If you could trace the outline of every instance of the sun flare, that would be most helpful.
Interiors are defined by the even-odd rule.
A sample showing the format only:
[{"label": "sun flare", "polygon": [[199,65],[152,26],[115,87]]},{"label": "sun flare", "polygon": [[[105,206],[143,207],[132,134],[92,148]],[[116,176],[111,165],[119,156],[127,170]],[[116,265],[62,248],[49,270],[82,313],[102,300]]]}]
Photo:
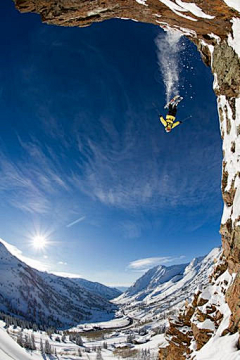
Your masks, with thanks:
[{"label": "sun flare", "polygon": [[35,235],[32,239],[33,247],[37,249],[44,249],[46,247],[47,243],[48,242],[46,237],[42,235]]}]

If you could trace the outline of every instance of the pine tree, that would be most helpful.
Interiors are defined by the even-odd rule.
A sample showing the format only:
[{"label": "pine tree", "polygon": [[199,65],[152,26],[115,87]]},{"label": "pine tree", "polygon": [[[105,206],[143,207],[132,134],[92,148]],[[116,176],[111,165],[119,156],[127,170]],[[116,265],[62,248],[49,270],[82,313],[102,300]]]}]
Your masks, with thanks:
[{"label": "pine tree", "polygon": [[61,340],[59,336],[58,336],[54,339],[56,340],[54,341],[61,342]]},{"label": "pine tree", "polygon": [[98,348],[96,358],[96,360],[103,360],[103,358],[101,354],[101,349]]},{"label": "pine tree", "polygon": [[32,350],[36,350],[35,339],[35,337],[33,333],[31,335],[31,348]]},{"label": "pine tree", "polygon": [[102,345],[105,350],[106,348],[107,350],[108,346],[107,342],[103,342],[103,345]]},{"label": "pine tree", "polygon": [[44,345],[45,354],[50,355],[51,355],[52,352],[51,347],[51,346],[48,340],[45,340],[45,347]]},{"label": "pine tree", "polygon": [[133,334],[129,334],[127,337],[127,341],[128,343],[132,343],[135,338],[135,335]]},{"label": "pine tree", "polygon": [[83,341],[80,335],[78,333],[76,336],[76,345],[81,346],[83,345]]},{"label": "pine tree", "polygon": [[29,336],[25,334],[24,341],[24,347],[27,349],[31,349],[31,345]]},{"label": "pine tree", "polygon": [[78,356],[81,357],[82,357],[82,353],[80,348],[78,348]]},{"label": "pine tree", "polygon": [[40,338],[40,351],[43,356],[44,353],[44,349],[43,345],[42,338]]},{"label": "pine tree", "polygon": [[22,347],[24,347],[24,344],[22,332],[20,332],[17,337],[17,343]]}]

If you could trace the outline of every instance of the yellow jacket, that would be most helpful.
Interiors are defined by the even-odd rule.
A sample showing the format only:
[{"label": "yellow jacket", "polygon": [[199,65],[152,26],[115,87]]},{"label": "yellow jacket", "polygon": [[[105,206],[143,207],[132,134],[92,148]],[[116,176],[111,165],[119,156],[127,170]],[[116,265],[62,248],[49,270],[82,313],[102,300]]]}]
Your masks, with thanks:
[{"label": "yellow jacket", "polygon": [[179,125],[181,123],[180,121],[174,122],[175,121],[175,117],[171,115],[167,115],[166,117],[166,121],[163,117],[164,116],[160,116],[160,120],[164,127],[167,128],[165,127],[170,127],[172,129]]}]

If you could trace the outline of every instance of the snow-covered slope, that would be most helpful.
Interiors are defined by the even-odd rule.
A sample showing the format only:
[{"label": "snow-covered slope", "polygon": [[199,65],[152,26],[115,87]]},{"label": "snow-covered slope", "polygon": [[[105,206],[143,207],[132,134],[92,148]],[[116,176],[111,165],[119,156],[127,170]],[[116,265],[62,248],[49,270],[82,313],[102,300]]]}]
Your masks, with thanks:
[{"label": "snow-covered slope", "polygon": [[179,265],[175,265],[170,267],[160,265],[153,268],[148,271],[131,286],[123,295],[118,298],[123,299],[125,304],[125,300],[131,298],[131,300],[140,301],[145,300],[143,299],[154,297],[164,289],[166,289],[166,286],[169,287],[169,284],[174,284],[183,277],[183,274],[187,264],[183,264]]},{"label": "snow-covered slope", "polygon": [[183,303],[185,300],[190,298],[197,288],[201,288],[207,284],[209,280],[208,278],[212,270],[214,263],[220,256],[221,252],[220,248],[215,248],[206,256],[193,259],[191,263],[188,264],[176,265],[170,267],[162,266],[158,266],[151,269],[135,282],[135,284],[119,297],[114,299],[114,303],[118,304],[124,309],[124,313],[134,317],[142,318],[146,319],[147,316],[153,317],[160,314],[164,311],[168,311]]},{"label": "snow-covered slope", "polygon": [[21,316],[30,321],[42,324],[60,326],[68,326],[98,317],[105,319],[110,317],[105,315],[109,312],[113,311],[113,305],[103,298],[95,294],[88,291],[70,279],[57,276],[36,270],[30,267],[11,254],[0,241],[0,311]]},{"label": "snow-covered slope", "polygon": [[7,333],[4,329],[4,325],[3,321],[0,321],[0,359],[3,360],[28,360],[33,359],[31,355],[24,349],[19,346]]},{"label": "snow-covered slope", "polygon": [[102,297],[108,300],[110,300],[119,296],[122,292],[115,288],[108,287],[100,283],[96,282],[92,282],[85,279],[79,278],[74,278],[73,281],[90,292]]}]

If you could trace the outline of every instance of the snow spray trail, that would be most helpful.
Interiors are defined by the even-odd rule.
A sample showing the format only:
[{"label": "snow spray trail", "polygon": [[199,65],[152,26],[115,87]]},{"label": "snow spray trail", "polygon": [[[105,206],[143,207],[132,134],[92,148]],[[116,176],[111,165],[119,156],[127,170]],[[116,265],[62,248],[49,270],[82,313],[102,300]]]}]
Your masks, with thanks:
[{"label": "snow spray trail", "polygon": [[179,82],[179,71],[178,56],[180,49],[180,45],[179,41],[182,35],[179,31],[168,31],[163,34],[160,34],[155,40],[157,48],[157,52],[158,62],[165,86],[166,90],[166,102],[169,102],[172,97],[179,94],[178,84]]}]

